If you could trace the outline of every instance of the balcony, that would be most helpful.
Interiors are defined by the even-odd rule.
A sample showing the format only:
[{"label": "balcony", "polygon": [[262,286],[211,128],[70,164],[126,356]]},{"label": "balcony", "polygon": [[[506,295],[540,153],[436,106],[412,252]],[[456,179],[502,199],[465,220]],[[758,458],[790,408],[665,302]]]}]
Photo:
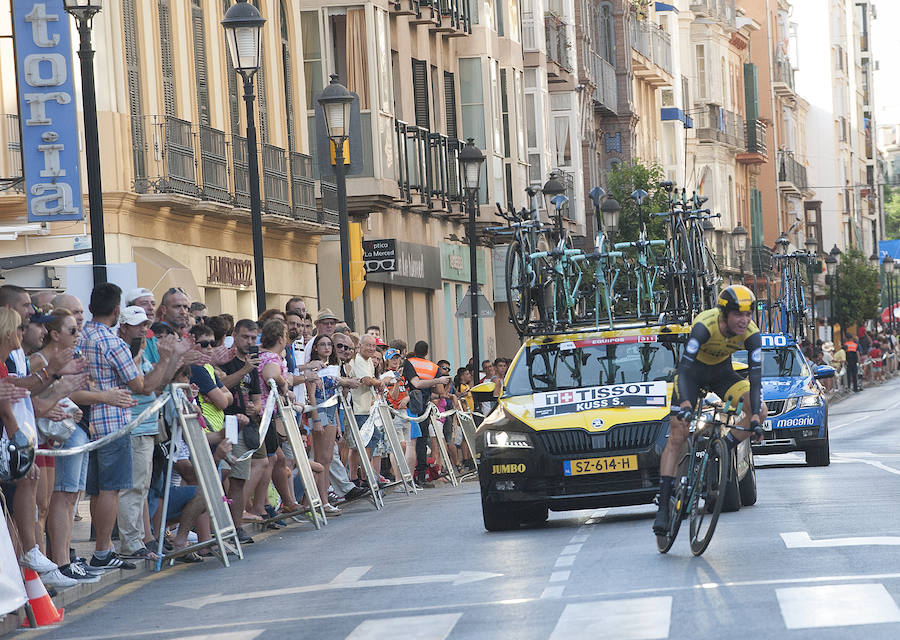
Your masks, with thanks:
[{"label": "balcony", "polygon": [[544,18],[546,43],[547,71],[550,82],[563,82],[568,80],[568,74],[572,72],[573,68],[570,61],[569,50],[570,46],[567,33],[567,24],[560,18],[553,14],[547,13]]},{"label": "balcony", "polygon": [[4,126],[0,142],[6,148],[5,158],[0,159],[0,189],[11,189],[16,192],[24,192],[22,157],[22,152],[19,121],[19,116],[15,114],[3,114]]},{"label": "balcony", "polygon": [[708,104],[706,110],[700,113],[696,124],[697,138],[702,143],[722,143],[739,151],[745,150],[745,134],[744,130],[745,124],[743,118],[734,113],[714,104]]},{"label": "balcony", "polygon": [[724,23],[732,28],[736,28],[736,17],[735,0],[690,0],[690,10],[694,13],[696,17],[704,17]]},{"label": "balcony", "polygon": [[779,169],[778,178],[778,185],[779,189],[783,189],[787,192],[798,196],[802,196],[809,190],[807,178],[807,169],[793,157],[793,152],[783,151],[778,151],[778,165]]},{"label": "balcony", "polygon": [[795,97],[794,70],[789,59],[783,56],[780,60],[776,59],[774,63],[773,72],[773,90],[777,96],[784,98],[790,98]]},{"label": "balcony", "polygon": [[[198,212],[218,211],[225,214],[234,213],[233,209],[250,209],[248,150],[246,138],[233,135],[230,140],[223,131],[207,126],[194,127],[191,122],[165,116],[149,116],[147,126],[149,147],[145,161],[146,175],[135,176],[134,186],[136,193],[173,200],[190,197],[182,201]],[[316,231],[321,221],[315,206],[314,181],[310,156],[285,150],[273,145],[259,145],[260,189],[262,212],[270,216],[266,223],[285,224],[301,221],[312,224],[309,231]]]},{"label": "balcony", "polygon": [[395,120],[396,145],[398,152],[398,184],[401,200],[409,207],[421,208],[425,211],[451,213],[455,204],[461,203],[461,192],[459,186],[459,176],[458,154],[463,145],[461,141],[399,120]]},{"label": "balcony", "polygon": [[670,85],[672,81],[672,48],[670,35],[661,29],[655,23],[637,20],[630,16],[629,20],[630,26],[632,53],[632,63],[634,74],[655,87]]},{"label": "balcony", "polygon": [[617,82],[615,68],[599,54],[589,48],[585,61],[585,73],[588,83],[594,87],[592,98],[595,110],[599,112],[614,115],[616,114],[618,103]]},{"label": "balcony", "polygon": [[465,0],[394,0],[390,5],[392,14],[410,16],[410,24],[428,24],[431,31],[443,33],[448,37],[461,37],[471,33],[471,19],[469,2]]},{"label": "balcony", "polygon": [[765,276],[771,273],[772,266],[772,251],[766,245],[755,245],[750,247],[750,254],[752,270],[755,275],[760,276]]},{"label": "balcony", "polygon": [[766,123],[760,120],[747,120],[745,123],[745,136],[746,144],[745,151],[737,154],[737,161],[746,164],[764,164],[767,160],[767,150],[766,141],[767,127]]}]

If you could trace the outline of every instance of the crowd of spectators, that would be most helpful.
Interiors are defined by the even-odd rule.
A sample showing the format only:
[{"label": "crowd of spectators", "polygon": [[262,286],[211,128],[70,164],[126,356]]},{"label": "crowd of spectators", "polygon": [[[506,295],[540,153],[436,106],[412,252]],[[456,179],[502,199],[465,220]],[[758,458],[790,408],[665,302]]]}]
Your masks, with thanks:
[{"label": "crowd of spectators", "polygon": [[[25,476],[2,485],[21,566],[36,571],[46,586],[58,589],[98,580],[106,570],[136,568],[135,560],[156,560],[161,519],[166,518],[164,550],[184,562],[201,562],[209,549],[177,554],[194,540],[211,540],[212,532],[188,446],[181,440],[171,445],[172,428],[178,418],[173,401],[161,406],[156,400],[174,383],[188,384],[217,467],[240,543],[254,543],[245,523],[262,523],[271,528],[285,527],[281,515],[301,513],[309,506],[296,479],[295,456],[276,417],[261,443],[259,423],[272,387],[295,407],[326,515],[340,516],[342,504],[368,496],[376,482],[383,490],[399,479],[398,455],[407,461],[419,488],[432,488],[443,476],[436,438],[443,437],[457,472],[475,468],[456,419],[442,419],[443,430],[400,417],[419,418],[433,402],[439,410],[460,409],[488,413],[499,395],[509,360],[484,361],[477,375],[472,362],[452,373],[449,360],[431,361],[427,342],[418,340],[410,350],[404,340],[388,340],[377,325],[358,335],[327,308],[311,316],[302,297],[292,298],[283,309],[266,309],[256,319],[210,314],[206,306],[178,287],[167,290],[158,301],[151,290],[140,288],[125,293],[114,283],[95,286],[88,303],[91,319],[85,322],[82,301],[70,294],[34,293],[13,285],[0,286],[0,420],[9,441],[79,451],[73,455],[38,457]],[[70,543],[81,495],[89,496],[94,549],[89,558],[77,557]],[[375,425],[367,443],[353,441],[343,406],[351,407],[358,426],[369,420]],[[375,399],[384,399],[398,415],[389,426],[369,418]],[[161,513],[169,452],[174,456],[167,513]],[[403,451],[393,451],[384,429],[395,429]],[[365,477],[362,455],[370,460],[375,477]],[[85,444],[106,438],[102,446],[80,453]],[[140,419],[129,435],[113,436]],[[337,393],[346,401],[327,403]]]},{"label": "crowd of spectators", "polygon": [[871,332],[861,325],[853,332],[845,333],[843,342],[836,344],[832,341],[817,340],[814,345],[805,340],[801,347],[807,359],[814,364],[832,366],[836,371],[835,379],[824,379],[823,383],[828,391],[834,391],[846,389],[856,393],[862,390],[862,385],[883,381],[886,377],[894,374],[898,368],[897,357],[900,344],[892,329],[884,328]]}]

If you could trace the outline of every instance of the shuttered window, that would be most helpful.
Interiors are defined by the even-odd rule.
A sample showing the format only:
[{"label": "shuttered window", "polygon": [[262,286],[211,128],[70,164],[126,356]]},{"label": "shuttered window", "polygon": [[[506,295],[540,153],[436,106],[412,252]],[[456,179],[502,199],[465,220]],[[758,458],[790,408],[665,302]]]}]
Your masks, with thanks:
[{"label": "shuttered window", "polygon": [[146,146],[144,131],[141,81],[140,72],[140,61],[137,43],[136,20],[136,0],[122,0],[122,8],[126,71],[128,90],[129,108],[135,190],[139,193],[145,192],[146,186],[145,150]]},{"label": "shuttered window", "polygon": [[161,55],[164,105],[164,115],[172,117],[177,117],[175,81],[171,42],[171,24],[169,0],[159,0],[158,6],[159,10],[159,24]]},{"label": "shuttered window", "polygon": [[[228,95],[229,117],[232,135],[240,135],[240,108],[241,96],[238,92],[238,77],[231,60],[230,52],[226,50],[226,70],[228,86]],[[232,3],[232,0],[223,0],[223,10],[227,12]]]},{"label": "shuttered window", "polygon": [[447,136],[451,139],[458,138],[457,112],[456,107],[455,77],[453,73],[444,71],[444,86],[446,125]]},{"label": "shuttered window", "polygon": [[193,49],[195,69],[195,78],[199,121],[199,125],[210,126],[210,114],[207,57],[206,52],[204,14],[200,0],[192,0],[193,44]]},{"label": "shuttered window", "polygon": [[500,91],[502,127],[504,157],[510,158],[510,121],[508,91],[508,69],[500,69]]},{"label": "shuttered window", "polygon": [[266,89],[266,78],[264,61],[256,74],[257,86],[259,121],[259,136],[262,144],[267,144],[269,131],[268,126],[267,100]]},{"label": "shuttered window", "polygon": [[758,83],[758,70],[756,65],[751,63],[744,63],[744,89],[746,109],[746,118],[750,121],[759,119]]},{"label": "shuttered window", "polygon": [[427,70],[427,62],[420,60],[412,59],[412,70],[414,95],[415,125],[430,130],[429,97]]}]

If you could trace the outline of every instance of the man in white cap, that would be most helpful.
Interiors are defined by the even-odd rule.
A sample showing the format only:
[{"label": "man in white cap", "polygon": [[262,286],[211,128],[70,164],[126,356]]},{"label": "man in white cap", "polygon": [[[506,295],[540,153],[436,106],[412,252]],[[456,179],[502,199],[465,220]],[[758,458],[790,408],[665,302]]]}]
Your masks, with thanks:
[{"label": "man in white cap", "polygon": [[[126,559],[152,559],[156,556],[147,548],[145,542],[153,538],[149,525],[149,512],[145,514],[152,470],[153,450],[158,427],[157,422],[158,414],[154,413],[132,431],[131,437],[132,455],[132,488],[119,490],[117,519],[121,538],[119,556]],[[149,373],[159,359],[158,352],[151,354],[147,348],[147,336],[150,320],[144,306],[130,305],[121,310],[120,316],[119,336],[129,346],[136,365],[145,376]],[[134,393],[133,397],[137,404],[131,411],[132,418],[141,414],[156,398],[156,393],[145,394]],[[144,295],[138,298],[146,301],[148,296]]]},{"label": "man in white cap", "polygon": [[[323,335],[328,336],[332,336],[335,332],[337,325],[340,321],[338,317],[329,309],[325,308],[320,311],[315,320],[316,336]],[[305,349],[307,362],[311,359],[313,340],[310,340]]]},{"label": "man in white cap", "polygon": [[155,297],[152,291],[143,287],[139,287],[128,292],[125,300],[126,306],[137,306],[142,308],[145,312],[147,317],[151,324],[153,323],[156,304]]}]

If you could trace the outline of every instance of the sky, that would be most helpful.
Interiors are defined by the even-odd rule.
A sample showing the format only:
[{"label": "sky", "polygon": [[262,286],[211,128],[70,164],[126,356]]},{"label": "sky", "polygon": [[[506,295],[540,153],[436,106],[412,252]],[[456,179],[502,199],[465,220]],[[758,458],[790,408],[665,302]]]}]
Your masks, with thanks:
[{"label": "sky", "polygon": [[900,52],[900,44],[897,37],[897,26],[900,22],[900,2],[896,0],[881,0],[876,4],[877,18],[873,24],[873,52],[880,70],[875,73],[875,94],[876,110],[875,117],[877,125],[900,124]]}]

